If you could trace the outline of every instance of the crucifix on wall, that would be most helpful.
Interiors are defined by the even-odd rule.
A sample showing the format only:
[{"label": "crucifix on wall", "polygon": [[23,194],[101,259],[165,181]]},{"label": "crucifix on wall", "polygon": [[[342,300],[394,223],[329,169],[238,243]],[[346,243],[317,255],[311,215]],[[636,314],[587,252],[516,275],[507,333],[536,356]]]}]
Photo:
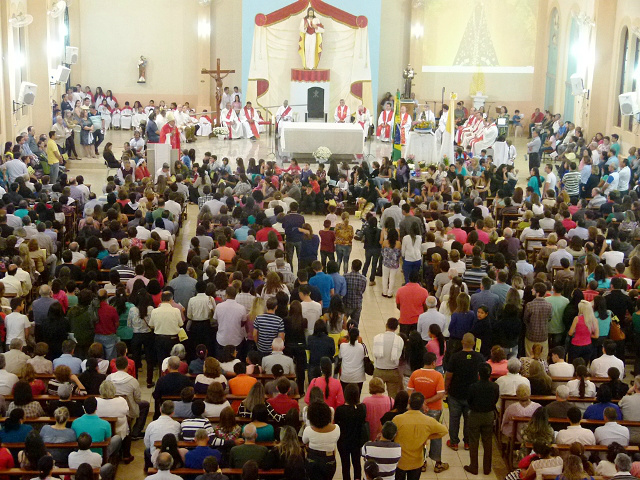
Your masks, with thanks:
[{"label": "crucifix on wall", "polygon": [[221,70],[220,64],[220,60],[218,57],[217,62],[217,68],[214,70],[201,69],[201,73],[210,75],[216,82],[216,90],[215,94],[216,100],[216,111],[217,125],[220,125],[220,104],[222,99],[223,85],[222,80],[231,73],[235,73],[235,70]]}]

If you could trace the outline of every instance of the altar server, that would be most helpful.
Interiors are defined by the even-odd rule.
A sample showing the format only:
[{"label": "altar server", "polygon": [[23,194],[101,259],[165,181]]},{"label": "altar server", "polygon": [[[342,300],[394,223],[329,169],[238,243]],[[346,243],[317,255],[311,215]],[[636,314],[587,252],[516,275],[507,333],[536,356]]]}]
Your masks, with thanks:
[{"label": "altar server", "polygon": [[256,112],[253,108],[251,102],[247,102],[245,106],[241,111],[240,120],[246,137],[252,140],[256,140],[260,137],[258,129],[258,124],[259,118]]},{"label": "altar server", "polygon": [[385,109],[379,114],[378,125],[376,135],[379,140],[383,142],[389,142],[391,135],[391,129],[393,122],[393,112],[391,108],[391,103],[385,103]]},{"label": "altar server", "polygon": [[105,99],[103,102],[97,106],[97,110],[100,114],[104,122],[105,131],[109,129],[111,125],[112,115],[112,111]]},{"label": "altar server", "polygon": [[334,119],[335,123],[350,123],[350,111],[349,107],[345,104],[345,100],[340,98],[340,104],[336,108],[334,115]]},{"label": "altar server", "polygon": [[369,111],[363,105],[359,105],[357,110],[355,114],[355,123],[360,125],[363,129],[363,136],[366,137],[369,131],[369,127],[371,122],[371,119]]},{"label": "altar server", "polygon": [[235,111],[232,107],[232,103],[227,103],[225,108],[222,110],[220,118],[222,126],[227,127],[229,131],[228,139],[236,139],[243,138],[243,128],[237,116]]},{"label": "altar server", "polygon": [[130,129],[132,124],[133,109],[131,107],[128,101],[127,101],[121,110],[121,128],[126,129]]}]

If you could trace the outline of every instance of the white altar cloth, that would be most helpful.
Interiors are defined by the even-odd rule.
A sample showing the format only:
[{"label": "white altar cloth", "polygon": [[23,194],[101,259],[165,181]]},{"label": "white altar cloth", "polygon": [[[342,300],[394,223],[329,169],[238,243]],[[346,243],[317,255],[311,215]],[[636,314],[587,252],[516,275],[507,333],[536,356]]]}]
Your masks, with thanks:
[{"label": "white altar cloth", "polygon": [[310,122],[306,123],[292,122],[282,122],[279,128],[281,134],[280,143],[281,150],[290,153],[313,153],[318,147],[325,146],[334,154],[362,154],[364,147],[364,139],[361,126],[352,124],[343,124]]},{"label": "white altar cloth", "polygon": [[410,132],[407,139],[407,142],[404,148],[403,156],[406,160],[410,155],[414,155],[416,165],[417,163],[424,161],[427,165],[437,163],[439,162],[436,146],[436,139],[435,134]]}]

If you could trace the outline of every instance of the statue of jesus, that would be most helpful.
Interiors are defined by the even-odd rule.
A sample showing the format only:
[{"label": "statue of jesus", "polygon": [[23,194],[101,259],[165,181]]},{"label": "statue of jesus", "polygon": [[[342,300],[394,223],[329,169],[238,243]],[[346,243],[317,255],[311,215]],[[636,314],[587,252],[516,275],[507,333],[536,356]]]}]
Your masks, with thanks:
[{"label": "statue of jesus", "polygon": [[324,32],[324,28],[322,24],[316,16],[313,8],[308,8],[307,14],[302,20],[300,26],[300,39],[299,50],[302,60],[304,69],[316,69],[318,65],[322,49],[322,35]]},{"label": "statue of jesus", "polygon": [[146,69],[148,61],[145,57],[141,55],[139,60],[138,63],[139,74],[139,78],[137,83],[146,83]]}]

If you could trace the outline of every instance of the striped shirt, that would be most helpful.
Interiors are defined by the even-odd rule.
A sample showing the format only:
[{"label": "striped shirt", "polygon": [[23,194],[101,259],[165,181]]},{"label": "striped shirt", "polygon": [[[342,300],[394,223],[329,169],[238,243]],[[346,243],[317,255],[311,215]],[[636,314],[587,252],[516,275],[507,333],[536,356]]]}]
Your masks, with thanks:
[{"label": "striped shirt", "polygon": [[563,185],[569,196],[578,196],[579,192],[580,178],[581,180],[580,172],[576,171],[570,171],[565,174],[562,179]]},{"label": "striped shirt", "polygon": [[284,326],[283,319],[275,314],[266,313],[256,317],[254,324],[254,329],[258,331],[258,341],[257,343],[258,351],[265,353],[270,353],[272,349],[272,342],[280,333],[284,333]]},{"label": "striped shirt", "polygon": [[195,435],[197,430],[201,428],[206,430],[211,440],[214,436],[214,430],[210,421],[206,418],[190,418],[184,419],[181,423],[181,435],[184,441],[191,441],[195,439]]},{"label": "striped shirt", "polygon": [[397,465],[401,456],[401,446],[397,443],[389,441],[368,441],[362,448],[362,455],[365,461],[370,459],[375,461],[377,463],[379,470],[379,476],[383,478],[390,478],[394,477]]}]

